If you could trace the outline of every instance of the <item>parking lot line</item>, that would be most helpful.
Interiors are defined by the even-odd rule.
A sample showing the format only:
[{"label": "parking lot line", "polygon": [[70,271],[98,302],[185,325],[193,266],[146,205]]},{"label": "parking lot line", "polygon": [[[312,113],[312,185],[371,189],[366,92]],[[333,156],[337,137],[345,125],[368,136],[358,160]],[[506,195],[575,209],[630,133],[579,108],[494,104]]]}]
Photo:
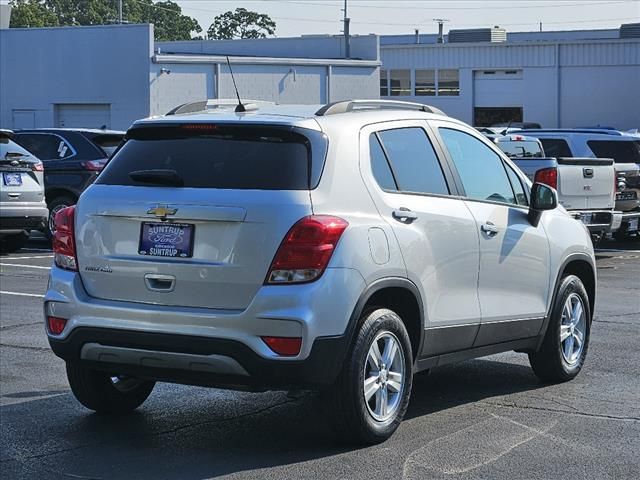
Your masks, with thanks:
[{"label": "parking lot line", "polygon": [[42,269],[49,270],[52,268],[50,267],[43,266],[29,265],[20,264],[4,263],[0,263],[0,266],[8,266],[25,268]]},{"label": "parking lot line", "polygon": [[28,251],[45,252],[52,252],[52,249],[31,248],[30,248],[22,248],[21,251]]},{"label": "parking lot line", "polygon": [[616,249],[597,248],[599,249],[594,249],[595,253],[604,252],[628,253],[640,253],[640,250],[617,249]]},{"label": "parking lot line", "polygon": [[21,296],[34,297],[43,298],[45,294],[34,294],[18,292],[2,291],[0,291],[1,296],[2,295],[8,295]]},{"label": "parking lot line", "polygon": [[5,260],[13,260],[32,259],[51,258],[55,257],[53,256],[55,255],[33,255],[35,256],[15,257],[6,257]]}]

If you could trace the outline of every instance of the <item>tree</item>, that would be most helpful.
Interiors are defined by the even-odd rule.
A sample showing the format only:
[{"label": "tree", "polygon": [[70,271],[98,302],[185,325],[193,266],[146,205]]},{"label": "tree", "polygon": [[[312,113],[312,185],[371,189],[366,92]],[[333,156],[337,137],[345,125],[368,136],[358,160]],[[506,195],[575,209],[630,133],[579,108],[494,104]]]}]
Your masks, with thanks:
[{"label": "tree", "polygon": [[227,11],[226,13],[216,16],[207,33],[208,39],[260,38],[264,38],[275,34],[276,24],[267,14],[262,14],[248,10],[244,8],[236,8],[236,11]]},{"label": "tree", "polygon": [[42,0],[11,0],[12,10],[10,24],[10,28],[31,27],[51,27],[59,25],[56,15],[50,10],[46,6]]},{"label": "tree", "polygon": [[[11,27],[37,27],[79,25],[93,25],[112,24],[116,22],[118,17],[118,0],[11,0],[12,7]],[[192,38],[192,32],[199,33],[203,30],[195,19],[182,14],[180,5],[171,0],[164,0],[156,2],[152,0],[123,0],[123,18],[128,23],[154,23],[155,40],[188,40]]]}]

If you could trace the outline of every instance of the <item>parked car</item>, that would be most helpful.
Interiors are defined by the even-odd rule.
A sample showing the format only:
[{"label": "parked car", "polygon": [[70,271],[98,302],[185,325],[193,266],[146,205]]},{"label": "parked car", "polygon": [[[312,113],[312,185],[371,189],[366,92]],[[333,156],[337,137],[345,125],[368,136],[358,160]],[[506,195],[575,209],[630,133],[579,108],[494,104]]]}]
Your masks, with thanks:
[{"label": "parked car", "polygon": [[506,128],[510,127],[524,129],[540,129],[542,128],[541,124],[534,122],[503,122],[490,125],[493,128]]},{"label": "parked car", "polygon": [[514,163],[525,173],[530,180],[547,184],[557,190],[559,203],[571,214],[586,225],[596,243],[606,234],[616,232],[620,227],[623,215],[615,210],[616,194],[616,174],[612,159],[546,157],[542,144],[539,139],[518,134],[508,135],[485,135],[511,158]]},{"label": "parked car", "polygon": [[5,253],[20,249],[28,241],[30,229],[39,229],[43,227],[48,217],[47,207],[44,198],[43,163],[29,152],[13,141],[13,132],[9,130],[0,130],[0,172],[1,176],[0,185],[0,250]]},{"label": "parked car", "polygon": [[45,197],[50,213],[44,232],[50,238],[54,227],[54,218],[58,211],[76,203],[81,193],[93,182],[123,138],[125,132],[99,129],[41,129],[19,130],[15,132],[15,140],[43,161],[45,169]]},{"label": "parked car", "polygon": [[401,423],[410,398],[413,373],[452,362],[510,350],[527,353],[535,374],[545,382],[564,382],[576,376],[586,361],[596,290],[595,258],[587,229],[558,206],[556,192],[545,184],[532,184],[498,148],[471,127],[423,104],[371,100],[339,102],[322,106],[266,106],[243,113],[226,108],[136,121],[96,182],[85,191],[77,205],[58,212],[53,243],[55,258],[44,303],[46,330],[53,352],[64,360],[73,395],[87,408],[104,413],[124,413],[142,405],[158,381],[254,390],[300,388],[321,390],[332,426],[349,439],[373,444],[387,439]]},{"label": "parked car", "polygon": [[616,195],[616,210],[622,212],[621,227],[613,234],[619,239],[623,239],[630,234],[635,234],[640,239],[640,138],[632,134],[610,129],[547,129],[543,130],[522,130],[522,135],[532,136],[540,139],[547,154],[551,156],[572,157],[613,158],[617,176],[622,182],[621,186]]}]

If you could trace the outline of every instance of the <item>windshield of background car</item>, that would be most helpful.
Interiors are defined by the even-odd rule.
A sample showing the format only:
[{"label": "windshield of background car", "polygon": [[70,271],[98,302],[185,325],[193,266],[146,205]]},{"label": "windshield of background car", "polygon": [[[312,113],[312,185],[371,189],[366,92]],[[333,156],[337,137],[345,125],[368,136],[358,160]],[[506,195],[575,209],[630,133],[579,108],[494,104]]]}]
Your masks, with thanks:
[{"label": "windshield of background car", "polygon": [[640,163],[640,140],[617,141],[599,140],[591,140],[587,142],[589,147],[597,158],[612,158],[617,163]]},{"label": "windshield of background car", "polygon": [[539,158],[544,156],[544,154],[539,143],[535,141],[502,141],[496,144],[510,157],[519,158]]},{"label": "windshield of background car", "polygon": [[25,149],[6,136],[0,136],[0,160],[7,160],[7,154],[9,154],[9,158],[11,158],[13,153],[17,156],[33,156],[30,152]]},{"label": "windshield of background car", "polygon": [[[319,180],[324,160],[325,148],[312,165],[312,148],[309,136],[293,131],[292,127],[238,126],[203,124],[176,124],[167,126],[140,127],[129,130],[124,144],[111,159],[97,180],[97,184],[126,185],[148,185],[132,179],[129,174],[134,171],[149,170],[172,170],[182,179],[185,188],[253,189],[272,190],[302,190],[315,186]],[[309,135],[317,135],[324,139],[320,132],[309,131]]]}]

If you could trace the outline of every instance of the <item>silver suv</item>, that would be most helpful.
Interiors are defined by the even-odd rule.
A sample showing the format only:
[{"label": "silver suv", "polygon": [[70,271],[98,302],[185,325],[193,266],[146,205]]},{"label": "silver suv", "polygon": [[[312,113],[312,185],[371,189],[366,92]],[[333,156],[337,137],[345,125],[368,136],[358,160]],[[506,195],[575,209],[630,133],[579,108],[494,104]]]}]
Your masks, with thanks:
[{"label": "silver suv", "polygon": [[45,202],[43,166],[41,161],[15,142],[13,138],[14,134],[9,130],[0,130],[0,252],[7,253],[20,249],[28,240],[30,230],[43,228],[48,216],[48,210]]},{"label": "silver suv", "polygon": [[377,101],[346,101],[322,106],[265,106],[242,113],[222,107],[137,121],[96,182],[85,191],[77,204],[56,216],[55,259],[44,304],[48,337],[53,351],[66,361],[71,390],[83,405],[98,412],[123,413],[142,405],[157,381],[242,389],[317,389],[326,397],[336,429],[351,440],[373,444],[387,439],[401,423],[410,398],[413,373],[444,364],[511,350],[527,353],[536,374],[545,382],[567,381],[577,375],[585,362],[596,290],[595,260],[587,229],[558,206],[554,189],[529,182],[497,147],[472,128],[424,105]]}]

